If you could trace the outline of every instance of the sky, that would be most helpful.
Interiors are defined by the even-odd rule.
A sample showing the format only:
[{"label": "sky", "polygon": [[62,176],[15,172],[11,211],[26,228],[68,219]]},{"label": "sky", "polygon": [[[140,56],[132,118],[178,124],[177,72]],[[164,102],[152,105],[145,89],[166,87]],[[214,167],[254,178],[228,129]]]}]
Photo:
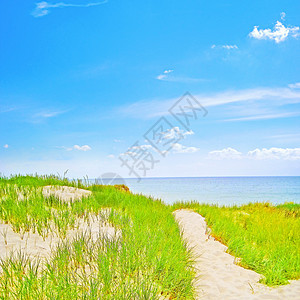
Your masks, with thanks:
[{"label": "sky", "polygon": [[[128,177],[271,176],[300,176],[300,1],[282,1],[206,1],[192,0],[184,1],[170,0],[160,1],[80,0],[44,1],[2,0],[0,7],[0,172],[6,176],[13,174],[63,174],[66,170],[69,178],[98,178],[108,173]],[[177,113],[181,110],[185,110],[185,115]]]}]

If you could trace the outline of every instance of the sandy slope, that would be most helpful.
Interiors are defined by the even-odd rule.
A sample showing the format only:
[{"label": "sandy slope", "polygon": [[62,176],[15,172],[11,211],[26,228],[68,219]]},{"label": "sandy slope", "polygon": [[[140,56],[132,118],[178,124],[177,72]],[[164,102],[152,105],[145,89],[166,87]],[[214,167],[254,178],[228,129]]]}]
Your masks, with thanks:
[{"label": "sandy slope", "polygon": [[81,199],[84,197],[88,197],[88,196],[92,195],[92,192],[87,190],[66,186],[44,186],[43,189],[43,196],[46,197],[54,196],[62,201],[66,202],[70,202]]},{"label": "sandy slope", "polygon": [[[21,253],[33,260],[36,258],[42,259],[46,259],[50,257],[51,251],[55,250],[59,243],[64,240],[67,239],[71,241],[79,235],[86,234],[91,237],[94,241],[98,238],[113,239],[121,236],[121,232],[113,227],[109,225],[108,218],[110,213],[110,209],[103,209],[98,215],[90,214],[88,218],[78,218],[76,221],[75,228],[67,230],[66,237],[60,236],[53,223],[51,226],[52,230],[47,235],[43,237],[36,232],[34,233],[31,229],[29,232],[21,233],[14,232],[12,226],[9,224],[4,224],[0,222],[0,259],[5,259],[11,256],[18,257]],[[43,188],[43,193],[44,197],[48,197],[51,195],[61,200],[66,202],[78,200],[83,197],[87,197],[91,195],[91,192],[86,190],[64,186],[47,186]],[[19,197],[19,200],[22,201],[24,197]]]},{"label": "sandy slope", "polygon": [[300,299],[300,281],[291,281],[291,284],[275,288],[270,288],[257,282],[262,276],[253,271],[248,270],[234,264],[235,258],[226,252],[227,247],[210,237],[206,233],[206,223],[204,218],[200,215],[192,211],[186,210],[176,210],[174,215],[180,226],[183,232],[183,237],[193,252],[196,258],[195,267],[197,271],[197,276],[194,281],[194,285],[196,290],[196,299],[212,299],[216,300],[221,299],[223,300],[228,299],[232,300],[237,299],[264,299],[293,300]]}]

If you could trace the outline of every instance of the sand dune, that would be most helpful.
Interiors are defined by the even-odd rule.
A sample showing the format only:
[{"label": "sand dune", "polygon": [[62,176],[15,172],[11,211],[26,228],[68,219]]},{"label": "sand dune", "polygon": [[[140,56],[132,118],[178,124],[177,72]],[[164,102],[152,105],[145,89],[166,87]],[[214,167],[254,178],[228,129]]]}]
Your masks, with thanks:
[{"label": "sand dune", "polygon": [[178,210],[173,213],[183,232],[183,237],[187,243],[189,248],[191,248],[196,259],[195,265],[197,276],[194,282],[196,293],[196,299],[200,299],[215,300],[219,299],[223,300],[228,299],[232,300],[239,299],[245,300],[249,299],[288,300],[292,300],[300,299],[300,281],[290,281],[289,285],[271,288],[257,282],[262,276],[253,271],[245,269],[235,264],[236,258],[225,252],[227,247],[212,238],[206,233],[207,229],[205,219],[200,215],[192,211],[186,210]]},{"label": "sand dune", "polygon": [[87,197],[93,194],[92,193],[92,192],[87,190],[66,186],[44,186],[43,189],[43,195],[44,197],[48,197],[53,196],[61,200],[61,201],[68,202],[82,199],[83,197]]},{"label": "sand dune", "polygon": [[[0,224],[0,259],[5,259],[11,256],[16,257],[21,254],[24,255],[32,260],[39,259],[44,260],[49,258],[51,254],[57,247],[59,243],[66,239],[70,241],[83,234],[90,236],[94,243],[98,238],[105,239],[113,239],[121,236],[121,232],[110,225],[108,220],[111,210],[107,208],[102,210],[99,214],[89,214],[88,217],[76,219],[74,228],[69,228],[66,232],[66,236],[61,236],[54,224],[50,224],[51,230],[43,236],[32,230],[32,229],[28,232],[19,233],[15,232],[10,224]],[[65,186],[45,186],[43,189],[43,193],[44,197],[48,197],[51,195],[61,200],[66,202],[78,200],[84,197],[89,197],[92,193],[86,190]],[[20,198],[21,192],[18,199],[22,201],[25,197]]]}]

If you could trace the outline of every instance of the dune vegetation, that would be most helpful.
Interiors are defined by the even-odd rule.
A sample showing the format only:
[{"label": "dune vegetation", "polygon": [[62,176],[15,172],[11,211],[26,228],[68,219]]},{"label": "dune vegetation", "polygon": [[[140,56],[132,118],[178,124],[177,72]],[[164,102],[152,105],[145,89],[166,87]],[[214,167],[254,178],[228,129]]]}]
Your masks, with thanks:
[{"label": "dune vegetation", "polygon": [[237,206],[224,206],[201,204],[194,202],[188,203],[177,203],[173,205],[173,209],[186,208],[192,209],[205,217],[207,223],[211,230],[211,235],[224,244],[228,246],[228,253],[240,258],[236,260],[243,267],[251,269],[264,276],[262,283],[272,286],[276,285],[287,284],[289,280],[300,278],[300,204],[289,203],[278,205],[273,205],[270,203],[251,203],[247,205]]},{"label": "dune vegetation", "polygon": [[[0,178],[0,219],[3,224],[8,224],[25,239],[37,233],[45,240],[54,233],[60,240],[47,259],[38,258],[32,259],[19,251],[1,260],[0,269],[0,299],[170,299],[193,299],[191,256],[181,238],[179,229],[172,215],[171,208],[158,201],[139,195],[133,195],[121,187],[93,185],[85,188],[92,191],[92,196],[68,203],[52,197],[44,198],[41,187],[47,185],[57,185],[85,187],[80,181],[70,181],[52,176],[41,177],[17,176],[10,178]],[[100,235],[96,240],[91,238],[91,233],[87,231],[68,240],[68,231],[76,229],[78,218],[89,221],[98,216],[109,209],[109,213],[105,222],[114,227],[121,234],[116,234],[114,238],[108,238]],[[2,232],[2,246],[7,248],[9,243],[6,239],[6,233]]]},{"label": "dune vegetation", "polygon": [[[300,224],[299,219],[300,205],[292,203],[274,206],[269,203],[257,203],[240,206],[222,207],[215,205],[205,205],[194,202],[166,205],[162,201],[131,193],[126,186],[115,186],[91,185],[86,181],[72,181],[54,176],[15,176],[8,178],[0,177],[0,250],[7,255],[0,255],[0,299],[193,299],[194,291],[192,283],[194,276],[192,253],[188,250],[172,214],[175,209],[185,208],[194,210],[204,216],[213,236],[228,246],[228,252],[239,258],[238,264],[264,275],[263,283],[271,286],[285,284],[291,279],[299,279],[300,269]],[[43,193],[43,187],[48,185],[80,188],[91,191],[91,195],[75,201],[65,201],[53,196],[46,197]],[[11,242],[8,237],[8,229],[19,236],[23,246],[31,243],[32,237],[39,237],[41,249],[50,242],[49,253],[34,257],[21,249],[12,252]],[[96,226],[100,227],[96,239],[92,230]],[[113,234],[109,236],[101,229],[112,230]],[[78,231],[79,227],[85,230]]]}]

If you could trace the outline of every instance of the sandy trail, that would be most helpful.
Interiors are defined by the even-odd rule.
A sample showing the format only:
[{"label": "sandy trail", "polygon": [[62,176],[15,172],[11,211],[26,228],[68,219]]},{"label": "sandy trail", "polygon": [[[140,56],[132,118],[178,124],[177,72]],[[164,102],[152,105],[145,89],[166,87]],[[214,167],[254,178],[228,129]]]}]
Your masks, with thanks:
[{"label": "sandy trail", "polygon": [[195,299],[223,300],[228,299],[232,300],[239,299],[245,300],[250,299],[266,299],[271,300],[275,299],[282,300],[296,300],[300,299],[300,281],[290,281],[290,285],[281,286],[277,288],[270,288],[257,282],[262,276],[253,271],[248,270],[234,264],[235,258],[226,252],[227,247],[210,237],[206,233],[206,224],[205,220],[201,215],[189,210],[176,210],[174,215],[183,233],[183,238],[187,243],[189,248],[191,248],[196,259],[195,263],[196,277],[194,281],[194,285],[196,293]]}]

